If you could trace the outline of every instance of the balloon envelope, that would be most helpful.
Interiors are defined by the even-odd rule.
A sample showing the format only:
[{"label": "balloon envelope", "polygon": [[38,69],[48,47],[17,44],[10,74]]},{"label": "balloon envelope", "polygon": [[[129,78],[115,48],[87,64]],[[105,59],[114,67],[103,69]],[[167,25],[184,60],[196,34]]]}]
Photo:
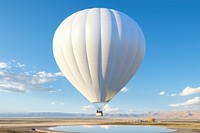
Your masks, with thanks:
[{"label": "balloon envelope", "polygon": [[100,8],[93,8],[91,9],[86,9],[75,13],[68,17],[60,24],[55,33],[53,41],[53,51],[55,59],[60,69],[65,76],[74,87],[87,98],[90,102],[95,103],[104,103],[109,101],[123,88],[136,72],[141,63],[145,53],[145,41],[144,36],[140,28],[135,21],[125,14],[121,12],[112,9]]}]

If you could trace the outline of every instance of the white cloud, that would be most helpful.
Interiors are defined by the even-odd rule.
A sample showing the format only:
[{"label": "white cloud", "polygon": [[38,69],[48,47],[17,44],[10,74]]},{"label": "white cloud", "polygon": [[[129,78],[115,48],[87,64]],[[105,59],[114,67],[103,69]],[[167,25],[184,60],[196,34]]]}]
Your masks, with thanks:
[{"label": "white cloud", "polygon": [[170,94],[171,97],[173,97],[177,95],[178,94]]},{"label": "white cloud", "polygon": [[192,88],[189,86],[188,86],[178,95],[183,96],[192,95],[193,94],[200,93],[200,87],[196,88]]},{"label": "white cloud", "polygon": [[95,107],[92,105],[86,105],[88,106],[83,106],[81,110],[84,111],[85,111],[89,110]]},{"label": "white cloud", "polygon": [[55,102],[50,102],[51,105],[55,105]]},{"label": "white cloud", "polygon": [[65,76],[61,73],[63,72],[58,72],[53,75],[57,76]]},{"label": "white cloud", "polygon": [[32,82],[34,84],[43,84],[48,82],[55,81],[57,77],[62,76],[61,74],[57,74],[61,72],[55,73],[53,75],[53,73],[42,71],[43,72],[39,72],[33,75]]},{"label": "white cloud", "polygon": [[52,93],[58,92],[55,90],[50,90],[47,92]]},{"label": "white cloud", "polygon": [[11,91],[5,90],[1,90],[0,88],[0,92],[13,93]]},{"label": "white cloud", "polygon": [[3,62],[2,62],[0,62],[0,69],[8,69],[12,67],[7,63]]},{"label": "white cloud", "polygon": [[128,92],[128,88],[127,87],[123,87],[121,90],[121,92]]},{"label": "white cloud", "polygon": [[63,102],[57,103],[53,101],[53,102],[48,103],[51,105],[58,105],[63,106],[65,104]]},{"label": "white cloud", "polygon": [[6,83],[1,82],[0,86],[0,90],[3,92],[14,92],[12,91],[17,92],[15,91],[20,92],[29,92],[29,91],[26,87],[25,89],[26,85],[25,84],[18,82],[12,82],[8,83],[4,82]]},{"label": "white cloud", "polygon": [[160,95],[164,95],[165,93],[165,91],[161,91],[159,94]]},{"label": "white cloud", "polygon": [[[37,72],[33,73],[32,71],[24,71],[24,69],[25,65],[17,62],[12,61],[11,63],[10,63],[0,62],[0,92],[22,92],[41,91],[47,91],[52,92],[56,90],[51,87],[44,87],[45,84],[57,80],[58,77],[63,75],[59,72],[55,73],[51,73],[43,71],[41,72]],[[18,64],[18,67],[16,67],[16,64]],[[12,62],[13,62],[15,63],[13,65]],[[22,68],[23,66],[23,70]]]},{"label": "white cloud", "polygon": [[[3,92],[22,92],[39,91],[55,91],[54,89],[49,87],[49,88],[44,87],[40,84],[42,83],[35,83],[31,82],[33,81],[33,76],[31,75],[29,76],[25,74],[21,73],[14,73],[6,71],[0,71],[0,75],[4,75],[2,76],[0,76],[0,91]],[[50,79],[49,82],[51,81]]]},{"label": "white cloud", "polygon": [[173,107],[185,107],[192,106],[196,106],[200,105],[200,97],[195,97],[194,99],[190,99],[185,102],[181,103],[171,104],[168,106]]},{"label": "white cloud", "polygon": [[4,71],[0,71],[0,76],[4,76],[5,75]]},{"label": "white cloud", "polygon": [[15,67],[20,67],[21,68],[25,67],[25,64],[17,63],[17,66]]},{"label": "white cloud", "polygon": [[105,104],[104,110],[109,113],[119,113],[120,109],[118,108],[111,108],[109,104],[107,104],[106,106]]}]

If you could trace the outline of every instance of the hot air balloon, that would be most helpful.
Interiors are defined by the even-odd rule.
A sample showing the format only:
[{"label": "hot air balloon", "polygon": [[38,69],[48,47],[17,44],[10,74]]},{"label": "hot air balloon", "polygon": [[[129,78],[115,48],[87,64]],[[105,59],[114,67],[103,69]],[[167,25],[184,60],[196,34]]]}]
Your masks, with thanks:
[{"label": "hot air balloon", "polygon": [[83,95],[92,103],[98,107],[97,113],[103,115],[102,109],[104,105],[110,101],[127,83],[133,76],[136,72],[141,63],[144,56],[146,47],[145,43],[145,39],[142,31],[136,22],[131,18],[122,12],[111,9],[101,8],[93,8],[91,9],[86,9],[76,12],[70,16],[65,19],[59,26],[56,31],[54,35],[53,42],[53,53],[58,66],[64,75],[71,84]]}]

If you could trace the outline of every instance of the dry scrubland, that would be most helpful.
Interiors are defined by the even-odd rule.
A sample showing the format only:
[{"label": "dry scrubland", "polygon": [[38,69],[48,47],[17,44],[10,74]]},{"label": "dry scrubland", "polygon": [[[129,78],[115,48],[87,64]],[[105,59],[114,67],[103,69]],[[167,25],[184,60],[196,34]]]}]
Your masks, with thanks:
[{"label": "dry scrubland", "polygon": [[[48,127],[66,125],[88,125],[86,124],[94,125],[98,124],[105,125],[145,125],[162,126],[168,128],[176,129],[179,130],[179,133],[200,133],[200,120],[182,120],[162,119],[158,120],[155,122],[137,122],[136,119],[132,118],[62,118],[13,118],[3,118],[5,119],[0,119],[0,133],[31,133],[35,132],[44,131],[49,132],[47,129]],[[36,131],[32,131],[31,129],[37,129]]]}]

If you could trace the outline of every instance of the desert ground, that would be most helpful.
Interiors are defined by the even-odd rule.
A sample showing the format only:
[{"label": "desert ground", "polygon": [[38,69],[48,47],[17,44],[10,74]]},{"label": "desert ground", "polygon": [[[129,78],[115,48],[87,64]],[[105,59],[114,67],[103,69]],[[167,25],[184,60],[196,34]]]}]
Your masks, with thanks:
[{"label": "desert ground", "polygon": [[168,120],[164,119],[156,120],[156,122],[141,122],[137,120],[130,118],[0,118],[0,133],[33,133],[33,132],[37,133],[41,132],[46,133],[59,133],[57,132],[48,130],[49,127],[58,126],[62,126],[67,125],[65,126],[76,125],[146,125],[159,126],[172,129],[177,129],[176,133],[200,133],[200,120]]}]

